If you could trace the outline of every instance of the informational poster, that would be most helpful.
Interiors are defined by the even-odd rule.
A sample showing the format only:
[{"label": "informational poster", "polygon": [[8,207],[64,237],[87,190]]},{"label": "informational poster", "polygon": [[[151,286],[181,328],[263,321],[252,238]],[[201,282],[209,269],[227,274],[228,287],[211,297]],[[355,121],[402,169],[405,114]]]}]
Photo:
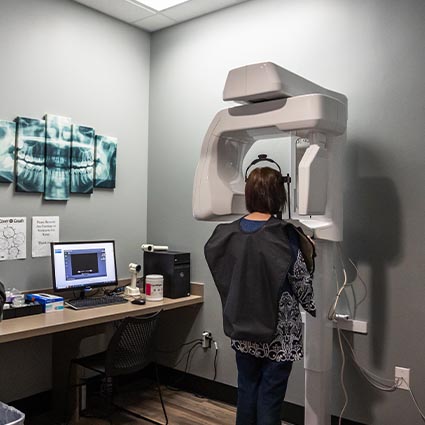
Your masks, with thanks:
[{"label": "informational poster", "polygon": [[26,259],[26,217],[0,217],[0,261],[9,260]]},{"label": "informational poster", "polygon": [[50,250],[50,243],[59,241],[59,216],[32,216],[32,257],[48,257],[51,255]]}]

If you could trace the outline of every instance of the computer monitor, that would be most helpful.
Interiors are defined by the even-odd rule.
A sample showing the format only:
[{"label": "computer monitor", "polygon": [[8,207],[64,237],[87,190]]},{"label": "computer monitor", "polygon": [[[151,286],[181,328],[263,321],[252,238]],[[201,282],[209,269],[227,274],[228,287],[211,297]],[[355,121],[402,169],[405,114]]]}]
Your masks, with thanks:
[{"label": "computer monitor", "polygon": [[87,289],[98,287],[118,285],[115,252],[115,245],[114,241],[86,241],[84,242],[57,242],[51,243],[51,255],[53,278],[53,286],[55,291],[78,290],[83,291]]}]

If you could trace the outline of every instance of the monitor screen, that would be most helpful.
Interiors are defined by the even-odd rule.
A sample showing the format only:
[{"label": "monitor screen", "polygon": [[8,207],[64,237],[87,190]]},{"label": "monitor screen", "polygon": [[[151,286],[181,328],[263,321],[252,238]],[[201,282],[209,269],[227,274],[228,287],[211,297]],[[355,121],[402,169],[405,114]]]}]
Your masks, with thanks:
[{"label": "monitor screen", "polygon": [[117,285],[117,276],[114,241],[97,241],[93,242],[56,242],[51,244],[51,255],[53,275],[53,282],[54,290],[58,291],[89,288],[90,287],[95,287]]}]

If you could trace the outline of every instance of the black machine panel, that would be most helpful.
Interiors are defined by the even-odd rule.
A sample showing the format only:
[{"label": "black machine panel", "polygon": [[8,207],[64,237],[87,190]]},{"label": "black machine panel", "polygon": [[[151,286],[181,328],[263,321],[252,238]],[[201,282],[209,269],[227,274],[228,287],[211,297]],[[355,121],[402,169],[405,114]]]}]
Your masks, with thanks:
[{"label": "black machine panel", "polygon": [[190,295],[190,253],[179,252],[175,251],[160,251],[148,252],[144,251],[144,276],[151,274],[159,274],[164,276],[164,296],[168,298],[178,298],[188,296]]}]

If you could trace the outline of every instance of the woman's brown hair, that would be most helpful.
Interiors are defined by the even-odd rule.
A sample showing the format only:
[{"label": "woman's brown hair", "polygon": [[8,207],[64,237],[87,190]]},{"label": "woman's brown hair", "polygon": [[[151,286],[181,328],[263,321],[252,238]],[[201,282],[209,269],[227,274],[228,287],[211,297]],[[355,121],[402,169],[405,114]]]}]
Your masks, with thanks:
[{"label": "woman's brown hair", "polygon": [[269,167],[261,167],[253,170],[248,177],[245,188],[245,196],[246,208],[250,213],[255,212],[274,214],[284,210],[287,200],[283,179],[279,172]]}]

